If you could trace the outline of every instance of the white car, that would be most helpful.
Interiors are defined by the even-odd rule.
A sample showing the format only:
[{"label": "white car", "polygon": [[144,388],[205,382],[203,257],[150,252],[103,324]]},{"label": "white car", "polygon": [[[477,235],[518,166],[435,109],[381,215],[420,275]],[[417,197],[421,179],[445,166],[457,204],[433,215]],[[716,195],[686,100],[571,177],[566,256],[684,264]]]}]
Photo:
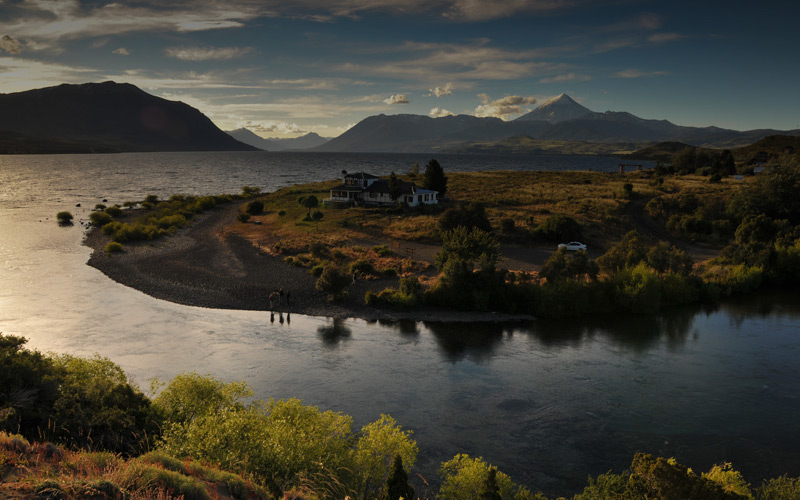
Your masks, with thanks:
[{"label": "white car", "polygon": [[565,249],[568,251],[577,251],[581,250],[586,251],[588,247],[584,244],[576,241],[573,241],[568,243],[562,243],[558,245],[558,249]]}]

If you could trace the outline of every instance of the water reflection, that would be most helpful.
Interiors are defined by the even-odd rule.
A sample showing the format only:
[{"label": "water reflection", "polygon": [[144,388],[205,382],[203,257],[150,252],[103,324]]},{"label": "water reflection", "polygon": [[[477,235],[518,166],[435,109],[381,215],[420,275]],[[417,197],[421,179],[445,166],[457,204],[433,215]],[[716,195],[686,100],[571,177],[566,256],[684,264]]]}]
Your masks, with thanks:
[{"label": "water reflection", "polygon": [[504,325],[500,323],[453,323],[425,322],[424,324],[432,334],[437,345],[440,349],[444,358],[452,363],[456,363],[466,359],[479,363],[489,360],[502,341],[506,331],[510,332],[515,327]]},{"label": "water reflection", "polygon": [[345,320],[338,318],[332,318],[328,323],[317,328],[317,332],[323,343],[326,347],[335,348],[339,346],[342,341],[349,340],[352,333],[351,329],[345,326]]}]

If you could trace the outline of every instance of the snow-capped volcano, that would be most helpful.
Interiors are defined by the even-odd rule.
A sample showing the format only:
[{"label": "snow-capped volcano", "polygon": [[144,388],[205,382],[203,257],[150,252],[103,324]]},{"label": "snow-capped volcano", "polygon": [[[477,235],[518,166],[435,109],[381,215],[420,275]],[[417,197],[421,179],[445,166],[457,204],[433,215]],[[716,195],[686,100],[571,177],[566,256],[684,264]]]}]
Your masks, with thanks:
[{"label": "snow-capped volcano", "polygon": [[540,120],[555,123],[576,119],[591,113],[592,111],[578,103],[566,94],[562,94],[547,101],[534,110],[518,118],[517,121],[529,121]]}]

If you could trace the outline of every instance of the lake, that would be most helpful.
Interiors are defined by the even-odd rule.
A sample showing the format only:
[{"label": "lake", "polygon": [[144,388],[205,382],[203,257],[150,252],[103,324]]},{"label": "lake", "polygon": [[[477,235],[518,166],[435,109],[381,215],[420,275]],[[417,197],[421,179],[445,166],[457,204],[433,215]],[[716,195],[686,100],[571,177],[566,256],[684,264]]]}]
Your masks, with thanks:
[{"label": "lake", "polygon": [[[335,178],[342,169],[380,174],[409,171],[415,161],[423,167],[431,155],[284,153],[259,152],[36,156],[0,156],[0,332],[28,337],[31,348],[87,356],[97,353],[116,361],[144,389],[153,377],[166,380],[183,371],[208,373],[227,381],[246,380],[260,399],[297,397],[307,403],[353,415],[358,428],[388,412],[413,433],[421,449],[417,472],[435,485],[438,464],[460,452],[480,456],[528,487],[551,494],[572,494],[586,484],[586,475],[623,470],[638,450],[673,457],[701,472],[721,461],[730,461],[752,481],[783,474],[800,475],[800,293],[762,293],[709,308],[689,307],[650,317],[621,317],[514,325],[449,324],[413,322],[375,323],[292,315],[290,323],[270,323],[267,313],[194,308],[160,301],[113,282],[86,264],[90,251],[82,245],[83,227],[58,228],[54,214],[66,209],[85,221],[92,207],[106,198],[109,205],[156,195],[237,193],[244,184],[270,191],[294,183]],[[436,155],[446,171],[485,170],[616,170],[619,161],[613,158],[452,155]],[[417,479],[418,494],[427,491]]]}]

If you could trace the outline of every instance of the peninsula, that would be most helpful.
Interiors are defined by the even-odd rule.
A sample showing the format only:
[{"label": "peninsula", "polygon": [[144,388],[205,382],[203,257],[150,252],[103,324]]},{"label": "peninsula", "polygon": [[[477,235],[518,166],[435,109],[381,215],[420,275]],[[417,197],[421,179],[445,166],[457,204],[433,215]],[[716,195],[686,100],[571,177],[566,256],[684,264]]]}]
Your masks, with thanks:
[{"label": "peninsula", "polygon": [[[675,166],[628,172],[516,172],[444,173],[434,159],[426,167],[374,183],[394,192],[390,203],[366,203],[390,195],[367,190],[350,200],[342,180],[292,186],[267,194],[246,186],[242,195],[223,197],[178,196],[162,201],[150,196],[140,209],[107,208],[91,214],[94,227],[85,240],[94,250],[89,263],[113,279],[158,298],[189,305],[369,319],[512,320],[617,312],[651,313],[668,306],[752,290],[766,283],[794,282],[798,256],[796,234],[800,215],[791,199],[780,199],[781,185],[797,182],[799,166],[776,164],[759,176],[734,174],[751,166],[734,164],[733,158],[701,152],[709,166],[676,157]],[[558,243],[581,240],[589,251],[569,252]],[[431,169],[444,179],[432,190]],[[345,181],[375,177],[365,174],[345,175]],[[402,195],[404,189],[420,195]],[[171,237],[152,240],[163,233]]]}]

